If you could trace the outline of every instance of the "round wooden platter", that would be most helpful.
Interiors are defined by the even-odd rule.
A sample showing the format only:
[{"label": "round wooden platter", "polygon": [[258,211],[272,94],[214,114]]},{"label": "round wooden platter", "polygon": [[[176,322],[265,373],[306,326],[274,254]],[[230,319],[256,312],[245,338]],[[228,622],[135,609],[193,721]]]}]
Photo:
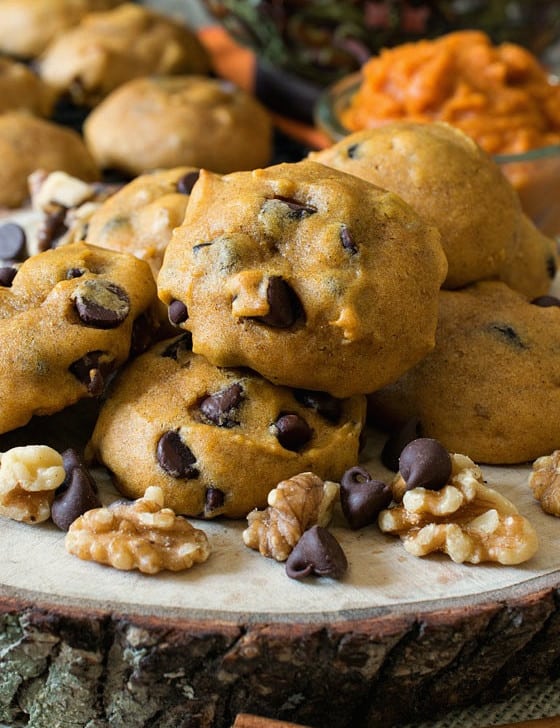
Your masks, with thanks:
[{"label": "round wooden platter", "polygon": [[[560,520],[543,513],[527,485],[530,467],[483,469],[489,485],[507,495],[538,530],[541,546],[535,558],[518,567],[455,564],[444,556],[414,557],[406,553],[399,540],[382,534],[373,526],[353,533],[337,511],[331,528],[346,552],[350,567],[343,581],[313,578],[298,582],[287,578],[284,566],[245,547],[241,537],[245,522],[203,521],[194,523],[207,532],[213,552],[208,561],[182,573],[145,576],[79,560],[64,551],[64,534],[49,523],[32,526],[2,519],[0,527],[0,723],[49,728],[55,726],[122,727],[230,727],[239,713],[251,713],[323,728],[393,725],[446,711],[451,707],[505,697],[524,685],[550,674],[560,659],[560,612],[557,599],[560,580]],[[51,418],[37,418],[27,427],[0,437],[0,452],[16,444],[43,442],[61,448],[82,445],[95,417],[94,405],[88,401]],[[382,436],[372,431],[363,461],[375,477],[391,478],[378,459]],[[104,470],[94,471],[106,503],[117,497]]]}]

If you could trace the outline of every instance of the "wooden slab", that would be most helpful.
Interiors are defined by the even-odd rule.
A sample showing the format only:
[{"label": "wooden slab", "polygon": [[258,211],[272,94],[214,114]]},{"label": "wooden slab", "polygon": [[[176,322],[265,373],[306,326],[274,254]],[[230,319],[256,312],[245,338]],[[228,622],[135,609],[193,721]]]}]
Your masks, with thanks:
[{"label": "wooden slab", "polygon": [[[187,572],[148,577],[82,561],[64,552],[64,535],[50,523],[30,526],[3,519],[0,534],[0,643],[1,647],[0,718],[15,726],[29,714],[34,726],[71,725],[118,726],[176,726],[229,728],[240,712],[323,728],[388,725],[434,715],[449,708],[502,697],[550,673],[560,656],[560,616],[557,599],[560,576],[560,521],[543,513],[527,486],[529,467],[484,469],[488,484],[504,492],[533,523],[542,540],[538,554],[528,563],[517,567],[457,565],[442,556],[419,559],[406,553],[398,540],[381,534],[375,527],[352,533],[337,512],[332,529],[348,555],[350,570],[342,582],[316,578],[301,582],[288,579],[283,566],[242,545],[243,522],[196,522],[207,532],[213,551],[209,561]],[[0,450],[26,442],[79,446],[94,422],[95,407],[88,401],[59,416],[35,419],[28,427],[0,437]],[[390,478],[377,457],[384,437],[372,431],[363,461],[375,477]],[[117,497],[104,470],[96,470],[105,503]]]}]

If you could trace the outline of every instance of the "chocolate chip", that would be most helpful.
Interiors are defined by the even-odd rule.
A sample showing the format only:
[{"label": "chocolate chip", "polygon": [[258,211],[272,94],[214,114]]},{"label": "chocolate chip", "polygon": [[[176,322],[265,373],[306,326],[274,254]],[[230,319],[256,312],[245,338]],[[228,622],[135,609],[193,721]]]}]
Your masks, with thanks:
[{"label": "chocolate chip", "polygon": [[145,312],[136,318],[133,324],[131,335],[130,356],[135,357],[146,351],[149,347],[152,341],[153,328],[150,317]]},{"label": "chocolate chip", "polygon": [[9,266],[0,267],[0,287],[11,287],[13,281],[17,273],[17,269],[13,267]]},{"label": "chocolate chip", "polygon": [[177,181],[176,186],[178,193],[190,195],[193,188],[199,177],[200,171],[190,171],[185,174]]},{"label": "chocolate chip", "polygon": [[340,238],[342,246],[346,250],[352,255],[356,254],[358,252],[358,248],[352,237],[350,232],[347,226],[343,224],[340,229]]},{"label": "chocolate chip", "polygon": [[51,517],[57,527],[66,531],[74,520],[87,511],[101,506],[96,483],[76,451],[70,448],[62,453],[64,467],[66,475],[65,479],[61,486],[57,489],[51,509]]},{"label": "chocolate chip", "polygon": [[87,272],[86,269],[73,267],[67,270],[66,277],[67,280],[78,278],[82,276]]},{"label": "chocolate chip", "polygon": [[402,451],[399,462],[400,473],[406,484],[407,490],[417,487],[421,487],[433,490],[439,490],[447,484],[452,470],[451,458],[448,452],[437,440],[430,438],[418,438],[409,443]]},{"label": "chocolate chip", "polygon": [[347,148],[347,154],[349,158],[353,159],[357,157],[357,153],[359,148],[359,143],[354,143]]},{"label": "chocolate chip", "polygon": [[368,471],[360,466],[356,466],[346,471],[341,479],[340,498],[342,510],[351,528],[355,530],[359,529],[374,522],[381,511],[389,505],[392,499],[392,492],[390,486],[381,481],[372,479]]},{"label": "chocolate chip", "polygon": [[188,319],[188,311],[186,305],[179,300],[175,299],[169,304],[168,311],[168,316],[171,323],[175,325],[179,325]]},{"label": "chocolate chip", "polygon": [[399,458],[404,447],[414,440],[422,436],[422,426],[420,420],[416,417],[409,419],[399,430],[392,433],[386,441],[382,449],[380,456],[381,461],[385,467],[394,472],[398,472],[399,468]]},{"label": "chocolate chip", "polygon": [[303,309],[296,293],[284,279],[278,276],[273,276],[269,278],[267,290],[267,301],[269,305],[269,311],[265,316],[255,317],[255,320],[272,327],[277,328],[290,328],[302,314]]},{"label": "chocolate chip", "polygon": [[9,222],[0,226],[0,259],[7,260],[20,261],[24,259],[26,255],[26,235],[24,230],[18,223]]},{"label": "chocolate chip", "polygon": [[340,419],[342,412],[342,401],[327,393],[302,389],[294,390],[294,397],[300,404],[313,410],[323,417],[328,421],[332,423],[337,423]]},{"label": "chocolate chip", "polygon": [[65,220],[67,208],[58,206],[43,219],[37,230],[37,237],[38,249],[41,253],[51,248],[54,244],[68,229]]},{"label": "chocolate chip", "polygon": [[225,499],[225,495],[223,491],[215,487],[210,487],[206,489],[205,498],[205,512],[210,512],[219,509],[223,506]]},{"label": "chocolate chip", "polygon": [[347,559],[338,541],[327,529],[320,526],[315,526],[305,531],[292,551],[286,562],[286,572],[289,577],[295,579],[301,579],[311,575],[323,576],[340,579],[346,571],[348,567]]},{"label": "chocolate chip", "polygon": [[126,291],[116,284],[103,279],[96,278],[84,280],[77,286],[72,295],[76,311],[82,323],[93,328],[106,329],[116,328],[126,319],[130,311],[130,301]]},{"label": "chocolate chip", "polygon": [[542,307],[560,307],[560,299],[554,296],[550,295],[544,295],[533,299],[531,302],[533,304]]},{"label": "chocolate chip", "polygon": [[72,363],[69,367],[69,371],[87,388],[89,394],[93,397],[100,396],[103,392],[107,376],[114,370],[114,360],[107,353],[100,350],[95,350],[88,353],[81,358]]},{"label": "chocolate chip", "polygon": [[172,341],[164,350],[161,354],[161,356],[171,358],[177,361],[181,354],[192,351],[192,333],[187,332],[180,337]]},{"label": "chocolate chip", "polygon": [[225,389],[213,394],[209,395],[202,400],[199,406],[202,413],[212,423],[221,427],[233,427],[239,423],[234,419],[232,411],[236,408],[241,401],[244,394],[243,389],[239,383],[234,383]]},{"label": "chocolate chip", "polygon": [[175,478],[196,478],[199,474],[198,470],[193,466],[196,461],[195,457],[189,448],[183,441],[177,431],[168,431],[160,437],[157,446],[157,459],[159,464],[168,474]]},{"label": "chocolate chip", "polygon": [[301,202],[295,199],[282,196],[275,196],[275,199],[285,204],[288,208],[288,216],[292,219],[300,220],[301,219],[309,216],[317,212],[316,208]]},{"label": "chocolate chip", "polygon": [[551,255],[546,262],[546,268],[548,276],[552,279],[556,276],[557,270],[557,264],[555,258]]},{"label": "chocolate chip", "polygon": [[491,333],[496,333],[507,343],[521,349],[528,349],[527,345],[522,340],[516,330],[511,325],[503,323],[496,323],[488,325],[488,328]]},{"label": "chocolate chip", "polygon": [[277,438],[281,446],[288,450],[296,452],[302,450],[312,437],[313,433],[306,421],[296,413],[283,413],[277,420],[272,427],[273,431]]}]

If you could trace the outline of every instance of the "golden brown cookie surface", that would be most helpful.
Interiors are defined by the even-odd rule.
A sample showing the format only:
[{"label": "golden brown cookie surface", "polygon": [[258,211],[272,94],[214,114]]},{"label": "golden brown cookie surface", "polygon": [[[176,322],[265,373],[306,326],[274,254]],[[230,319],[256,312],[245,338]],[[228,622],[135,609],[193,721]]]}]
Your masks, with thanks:
[{"label": "golden brown cookie surface", "polygon": [[148,265],[132,256],[110,252],[80,243],[76,243],[33,256],[23,263],[12,280],[4,280],[0,288],[0,328],[3,344],[0,372],[0,432],[5,432],[25,424],[34,414],[51,414],[85,397],[97,396],[102,393],[106,377],[127,359],[131,351],[141,351],[153,323],[155,303],[155,285]]},{"label": "golden brown cookie surface", "polygon": [[186,335],[159,343],[123,370],[113,384],[103,406],[88,451],[112,472],[119,489],[128,496],[138,497],[151,484],[163,488],[166,505],[185,515],[211,517],[219,515],[242,517],[253,508],[265,506],[268,492],[286,477],[310,470],[324,478],[337,479],[357,460],[359,439],[365,414],[365,397],[359,396],[342,401],[327,395],[275,386],[249,370],[220,369],[190,351],[190,336]]},{"label": "golden brown cookie surface", "polygon": [[77,104],[94,105],[118,86],[134,78],[152,74],[207,73],[210,69],[209,56],[193,31],[180,22],[137,4],[125,3],[110,11],[87,14],[77,26],[61,34],[46,50],[40,59],[39,72],[46,82],[60,92],[66,92]]},{"label": "golden brown cookie surface", "polygon": [[48,87],[25,65],[7,58],[0,58],[0,113],[15,110],[26,110],[39,116],[50,116],[55,98],[53,91]]},{"label": "golden brown cookie surface", "polygon": [[249,366],[276,383],[325,391],[339,397],[371,391],[399,376],[433,347],[439,287],[447,270],[437,231],[425,223],[399,198],[353,176],[307,161],[221,177],[203,171],[192,192],[183,226],[177,228],[167,249],[158,279],[158,295],[170,308],[170,317],[193,333],[193,349],[219,366]]},{"label": "golden brown cookie surface", "polygon": [[493,464],[526,462],[560,447],[560,421],[557,415],[560,404],[560,309],[559,305],[543,307],[532,303],[500,282],[480,282],[461,291],[441,291],[440,314],[434,351],[396,382],[369,397],[372,416],[381,421],[401,423],[415,416],[420,417],[424,435],[438,439],[450,451],[462,450],[475,461]]},{"label": "golden brown cookie surface", "polygon": [[225,81],[192,75],[188,76],[164,76],[136,79],[125,84],[109,95],[89,116],[84,127],[85,140],[100,167],[117,169],[131,175],[137,175],[150,170],[187,165],[224,173],[242,169],[252,169],[267,164],[271,156],[272,125],[268,111],[251,95]]},{"label": "golden brown cookie surface", "polygon": [[45,120],[36,118],[23,112],[10,112],[0,115],[0,157],[2,161],[0,168],[0,207],[16,207],[24,203],[29,194],[28,176],[37,169],[48,171],[61,170],[86,181],[98,180],[99,172],[95,163],[77,132]]},{"label": "golden brown cookie surface", "polygon": [[[444,123],[427,124],[408,122],[398,122],[352,134],[331,147],[309,155],[313,160],[358,176],[398,194],[428,221],[439,229],[449,268],[444,287],[452,289],[483,279],[501,278],[528,296],[544,295],[551,283],[550,270],[556,267],[556,253],[553,241],[538,232],[522,212],[518,196],[497,165],[468,136]],[[522,261],[529,259],[529,272]]]}]

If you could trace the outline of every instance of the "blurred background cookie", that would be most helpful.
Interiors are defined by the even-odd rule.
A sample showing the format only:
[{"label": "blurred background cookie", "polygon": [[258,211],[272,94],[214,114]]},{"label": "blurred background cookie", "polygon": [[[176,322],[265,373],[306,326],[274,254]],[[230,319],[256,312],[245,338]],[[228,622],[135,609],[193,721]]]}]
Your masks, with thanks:
[{"label": "blurred background cookie", "polygon": [[99,167],[115,169],[131,176],[159,168],[170,168],[184,165],[208,169],[220,173],[257,168],[266,165],[272,157],[272,125],[269,113],[254,97],[229,82],[195,75],[187,76],[154,76],[132,80],[115,90],[97,107],[90,113],[84,125],[84,138]]},{"label": "blurred background cookie", "polygon": [[42,78],[60,93],[66,94],[75,104],[93,106],[118,86],[134,78],[151,74],[178,74],[193,73],[204,74],[210,71],[210,60],[208,54],[193,31],[184,24],[148,8],[130,3],[126,3],[106,12],[86,14],[77,26],[57,36],[44,52],[38,62],[38,71]]},{"label": "blurred background cookie", "polygon": [[25,110],[39,116],[47,117],[51,114],[55,100],[56,93],[42,81],[28,66],[5,57],[0,57],[0,113],[13,110]]}]

